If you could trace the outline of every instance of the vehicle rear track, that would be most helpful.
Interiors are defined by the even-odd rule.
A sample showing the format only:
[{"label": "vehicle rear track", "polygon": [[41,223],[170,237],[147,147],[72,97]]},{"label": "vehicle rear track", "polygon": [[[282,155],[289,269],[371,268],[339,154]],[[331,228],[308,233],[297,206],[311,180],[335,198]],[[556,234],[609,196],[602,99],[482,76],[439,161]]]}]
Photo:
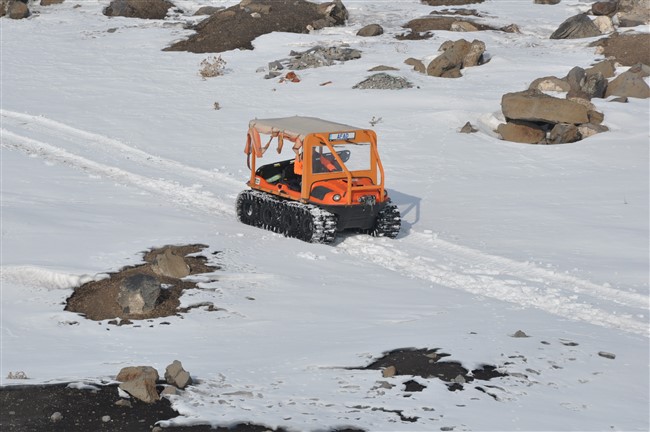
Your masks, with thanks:
[{"label": "vehicle rear track", "polygon": [[281,199],[260,191],[250,190],[244,190],[238,196],[236,206],[238,220],[242,223],[282,234],[287,237],[297,238],[307,242],[328,244],[333,242],[336,236],[337,220],[335,215],[314,205]]}]

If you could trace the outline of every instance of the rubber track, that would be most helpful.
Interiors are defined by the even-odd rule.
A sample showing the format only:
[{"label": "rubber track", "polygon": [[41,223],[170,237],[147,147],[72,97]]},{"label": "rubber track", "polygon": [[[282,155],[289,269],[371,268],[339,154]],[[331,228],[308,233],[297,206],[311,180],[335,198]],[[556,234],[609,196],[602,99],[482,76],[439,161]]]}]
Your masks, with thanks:
[{"label": "rubber track", "polygon": [[374,227],[366,232],[369,234],[376,237],[381,237],[396,238],[399,233],[401,226],[401,216],[399,210],[395,204],[392,204],[390,201],[379,213]]},{"label": "rubber track", "polygon": [[238,220],[245,224],[281,234],[287,237],[297,238],[307,242],[328,244],[333,242],[336,236],[337,220],[335,215],[314,205],[301,203],[296,201],[285,200],[257,190],[245,190],[238,195],[236,205]]}]

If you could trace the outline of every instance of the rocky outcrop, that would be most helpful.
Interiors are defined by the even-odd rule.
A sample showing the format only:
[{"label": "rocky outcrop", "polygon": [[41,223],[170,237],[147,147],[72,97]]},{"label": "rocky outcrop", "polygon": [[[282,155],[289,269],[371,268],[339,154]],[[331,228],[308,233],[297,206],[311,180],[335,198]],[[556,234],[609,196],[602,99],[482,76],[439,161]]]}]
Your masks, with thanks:
[{"label": "rocky outcrop", "polygon": [[615,33],[610,36],[594,42],[590,45],[597,47],[596,52],[608,58],[613,58],[619,63],[624,66],[632,66],[639,63],[650,65],[650,34],[646,33]]},{"label": "rocky outcrop", "polygon": [[569,18],[562,23],[555,32],[551,33],[550,39],[565,39],[588,38],[602,35],[600,31],[589,17],[585,14],[580,14]]},{"label": "rocky outcrop", "polygon": [[107,16],[119,16],[132,18],[149,19],[163,19],[166,17],[168,10],[174,6],[172,3],[166,0],[112,0],[110,4],[103,10],[103,14]]},{"label": "rocky outcrop", "polygon": [[426,73],[431,76],[449,78],[457,78],[461,76],[461,69],[482,64],[482,57],[485,50],[485,44],[481,41],[475,40],[471,43],[461,38],[460,40],[449,43],[444,46],[444,52],[429,63],[426,69]]},{"label": "rocky outcrop", "polygon": [[501,104],[503,113],[507,119],[521,120],[550,123],[552,124],[563,123],[581,124],[589,121],[586,107],[573,101],[553,97],[536,90],[526,90],[528,91],[510,93],[503,95]]},{"label": "rocky outcrop", "polygon": [[187,39],[174,44],[165,50],[172,51],[188,51],[196,53],[220,52],[238,49],[253,49],[252,41],[259,36],[273,32],[307,33],[311,31],[330,26],[344,25],[348,17],[348,12],[341,0],[337,0],[327,3],[314,3],[304,0],[286,1],[264,0],[244,0],[238,5],[233,6],[213,14],[192,28],[197,32]]}]

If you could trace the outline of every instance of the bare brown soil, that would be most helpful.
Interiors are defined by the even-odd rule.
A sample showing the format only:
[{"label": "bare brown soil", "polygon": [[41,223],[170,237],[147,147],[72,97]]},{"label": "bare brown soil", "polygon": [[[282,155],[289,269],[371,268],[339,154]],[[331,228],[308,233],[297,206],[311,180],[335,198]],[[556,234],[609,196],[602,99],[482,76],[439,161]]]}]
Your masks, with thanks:
[{"label": "bare brown soil", "polygon": [[196,34],[165,49],[169,51],[188,51],[196,53],[221,52],[236,49],[253,49],[252,41],[259,36],[273,32],[308,33],[308,26],[321,27],[317,22],[325,17],[318,4],[300,0],[255,0],[253,5],[242,7],[235,5],[212,15],[195,26]]},{"label": "bare brown soil", "polygon": [[[148,319],[175,315],[186,310],[179,309],[181,296],[184,290],[196,288],[196,284],[192,282],[174,278],[156,275],[153,270],[151,265],[157,255],[163,252],[166,248],[170,248],[174,254],[183,257],[186,263],[190,268],[190,274],[210,273],[217,269],[213,266],[207,265],[207,258],[202,256],[187,256],[199,252],[208,246],[197,244],[196,245],[170,246],[151,250],[145,253],[143,258],[146,263],[135,267],[125,267],[115,274],[110,274],[110,278],[85,284],[75,289],[74,293],[68,298],[65,310],[82,314],[85,318],[98,321],[117,318],[121,319],[120,324],[130,324],[132,320]],[[121,283],[126,278],[136,274],[143,274],[157,277],[161,283],[169,287],[162,290],[160,298],[153,311],[145,314],[128,314],[123,312],[117,301]]]},{"label": "bare brown soil", "polygon": [[614,33],[609,37],[601,39],[592,44],[592,46],[601,46],[605,49],[603,53],[605,57],[613,57],[621,64],[625,66],[631,66],[640,63],[650,65],[650,34],[633,34],[625,33],[627,34]]}]

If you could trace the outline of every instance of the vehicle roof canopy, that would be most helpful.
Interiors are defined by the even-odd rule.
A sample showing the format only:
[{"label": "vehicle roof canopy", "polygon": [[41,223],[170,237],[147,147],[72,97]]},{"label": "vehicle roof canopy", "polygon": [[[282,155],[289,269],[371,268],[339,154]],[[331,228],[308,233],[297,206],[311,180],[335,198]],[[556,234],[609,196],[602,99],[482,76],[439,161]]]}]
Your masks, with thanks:
[{"label": "vehicle roof canopy", "polygon": [[262,119],[254,119],[249,122],[249,128],[253,128],[262,134],[273,135],[281,134],[292,141],[303,141],[306,136],[312,133],[320,133],[347,132],[366,129],[348,125],[329,121],[314,117],[296,116],[291,117]]}]

